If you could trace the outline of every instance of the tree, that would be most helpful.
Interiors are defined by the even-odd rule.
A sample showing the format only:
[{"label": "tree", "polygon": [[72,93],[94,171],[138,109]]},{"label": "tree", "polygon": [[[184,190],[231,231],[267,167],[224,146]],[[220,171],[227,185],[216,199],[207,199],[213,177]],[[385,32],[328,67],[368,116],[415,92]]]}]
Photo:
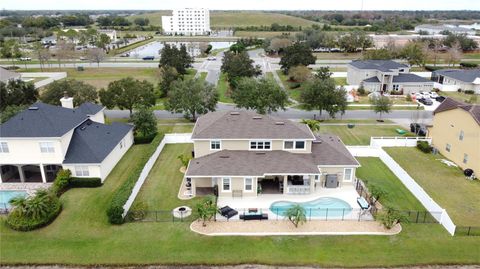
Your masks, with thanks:
[{"label": "tree", "polygon": [[455,43],[459,43],[460,46],[463,51],[470,51],[474,50],[478,48],[478,45],[476,41],[470,38],[465,34],[449,34],[443,41],[444,46],[453,47]]},{"label": "tree", "polygon": [[351,52],[349,53],[355,52],[360,48],[364,51],[368,48],[373,46],[373,41],[371,37],[367,36],[365,32],[361,31],[355,31],[344,35],[340,37],[338,41],[339,47],[347,52]]},{"label": "tree", "polygon": [[268,51],[279,54],[283,52],[283,48],[284,49],[292,45],[292,41],[290,39],[284,38],[273,38],[270,42],[270,43],[267,49]]},{"label": "tree", "polygon": [[93,62],[97,63],[97,67],[99,67],[100,62],[101,62],[105,59],[106,55],[105,51],[103,49],[99,48],[89,48],[87,52],[87,56],[90,61]]},{"label": "tree", "polygon": [[10,80],[8,83],[0,82],[0,111],[2,111],[8,106],[15,105],[13,106],[25,105],[29,105],[33,103],[37,100],[38,96],[38,92],[32,82],[25,82],[19,79],[17,80]]},{"label": "tree", "polygon": [[191,67],[194,60],[192,56],[188,53],[185,45],[183,43],[178,49],[176,46],[172,46],[168,44],[165,44],[160,53],[160,62],[159,67],[167,67],[165,66],[174,67],[180,75],[185,75],[187,72],[187,68]]},{"label": "tree", "polygon": [[182,168],[183,167],[187,168],[188,165],[190,160],[191,160],[191,156],[186,154],[182,154],[178,156],[177,155],[177,160],[178,158],[181,162],[182,164]]},{"label": "tree", "polygon": [[12,65],[15,66],[15,61],[13,61],[17,58],[19,58],[22,56],[22,52],[20,50],[19,44],[17,40],[13,39],[10,39],[3,42],[2,46],[0,46],[0,54],[2,58],[12,59]]},{"label": "tree", "polygon": [[102,48],[104,51],[109,43],[110,45],[111,39],[108,35],[104,34],[106,33],[101,33],[98,37],[96,42],[96,46],[99,48]]},{"label": "tree", "polygon": [[140,132],[141,133],[143,137],[147,137],[156,133],[157,133],[157,124],[155,116],[152,110],[149,108],[145,106],[139,106],[139,107],[135,113],[134,112],[131,118],[131,122],[134,123],[136,133]]},{"label": "tree", "polygon": [[51,58],[51,55],[48,49],[43,46],[40,42],[35,42],[33,48],[33,50],[40,63],[41,70],[43,71],[44,66],[47,61]]},{"label": "tree", "polygon": [[74,79],[68,79],[64,80],[58,80],[53,82],[46,86],[41,95],[40,99],[42,102],[54,105],[61,105],[60,99],[66,94],[71,97],[73,97],[74,106],[78,106],[86,102],[91,102],[96,103],[98,95],[95,87],[91,85],[85,83]]},{"label": "tree", "polygon": [[71,58],[74,53],[75,44],[67,42],[63,40],[59,40],[57,43],[56,47],[57,49],[55,53],[58,63],[60,69],[62,60],[66,60]]},{"label": "tree", "polygon": [[135,18],[134,22],[136,25],[143,26],[147,26],[149,23],[150,22],[148,18]]},{"label": "tree", "polygon": [[328,67],[321,67],[316,71],[315,76],[315,78],[317,78],[321,80],[325,80],[331,78],[331,75],[334,73],[330,72],[330,71]]},{"label": "tree", "polygon": [[291,67],[288,73],[289,79],[296,82],[301,83],[302,83],[308,80],[311,76],[311,71],[308,67],[301,65],[299,66]]},{"label": "tree", "polygon": [[319,114],[321,117],[322,110],[326,110],[329,113],[330,117],[334,118],[336,113],[339,112],[344,113],[346,109],[347,105],[346,98],[346,92],[344,88],[337,89],[335,84],[335,80],[331,78],[323,79],[315,78],[309,81],[304,85],[303,90],[301,94],[301,100],[306,109],[310,110],[315,109],[319,110]]},{"label": "tree", "polygon": [[145,80],[141,81],[131,78],[133,77],[128,77],[116,81],[110,82],[106,91],[104,88],[99,91],[100,100],[103,105],[110,109],[116,106],[122,109],[128,109],[131,117],[133,111],[133,107],[140,106],[150,107],[156,104],[156,99],[153,84]]},{"label": "tree", "polygon": [[423,43],[418,41],[409,41],[402,50],[401,53],[401,57],[407,60],[410,65],[412,65],[425,66],[426,58],[426,56]]},{"label": "tree", "polygon": [[160,93],[159,97],[166,97],[171,88],[172,83],[176,80],[180,78],[180,75],[174,67],[168,66],[163,66],[165,67],[160,67],[158,74],[159,81],[158,85],[159,87]]},{"label": "tree", "polygon": [[320,129],[320,122],[316,120],[308,119],[302,119],[301,123],[308,125],[312,132],[318,132]]},{"label": "tree", "polygon": [[284,53],[280,61],[281,68],[285,74],[288,74],[289,69],[295,66],[304,65],[302,66],[307,66],[315,63],[316,59],[311,50],[306,44],[300,43],[298,42],[284,49]]},{"label": "tree", "polygon": [[205,228],[206,224],[206,221],[209,221],[214,217],[218,210],[215,203],[215,198],[212,196],[206,196],[201,202],[197,203],[196,208],[197,213],[200,219],[202,219],[202,224]]},{"label": "tree", "polygon": [[195,77],[194,79],[178,80],[173,83],[169,94],[170,98],[166,103],[166,108],[173,113],[184,113],[185,117],[195,121],[198,114],[203,114],[211,111],[215,111],[216,106],[219,97],[216,89],[206,82]]},{"label": "tree", "polygon": [[380,114],[380,121],[382,118],[382,114],[385,113],[390,113],[392,106],[392,102],[389,97],[384,96],[380,96],[378,97],[372,97],[370,100],[371,103],[375,112]]},{"label": "tree", "polygon": [[458,63],[459,63],[462,58],[462,50],[459,43],[457,42],[453,44],[451,48],[448,49],[445,59],[448,64],[453,66]]},{"label": "tree", "polygon": [[306,221],[306,210],[301,205],[297,204],[296,204],[289,208],[288,208],[286,212],[285,213],[286,218],[292,222],[297,229],[299,225],[299,224],[307,222]]},{"label": "tree", "polygon": [[259,80],[252,78],[243,78],[239,80],[237,87],[232,94],[232,98],[238,107],[242,107],[248,109],[253,109],[257,111],[257,113],[264,114],[278,111],[279,108],[284,110],[288,102],[288,94],[283,90],[272,80],[263,78]]},{"label": "tree", "polygon": [[249,57],[248,53],[244,51],[236,54],[232,52],[225,52],[222,62],[221,71],[227,74],[228,80],[230,84],[235,87],[236,80],[243,77],[254,77],[258,76],[262,73],[259,65],[254,66],[254,61]]},{"label": "tree", "polygon": [[14,116],[20,112],[26,109],[27,106],[23,105],[12,105],[5,107],[2,112],[1,110],[0,117],[0,123],[3,123],[7,121]]}]

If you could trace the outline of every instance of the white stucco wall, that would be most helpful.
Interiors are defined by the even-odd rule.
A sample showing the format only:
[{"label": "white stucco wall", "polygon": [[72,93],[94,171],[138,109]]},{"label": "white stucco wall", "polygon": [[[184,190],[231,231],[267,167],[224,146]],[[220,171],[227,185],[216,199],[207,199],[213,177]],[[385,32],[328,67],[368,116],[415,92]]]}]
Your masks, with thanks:
[{"label": "white stucco wall", "polygon": [[115,147],[109,155],[105,158],[101,164],[100,169],[100,177],[102,180],[102,182],[106,179],[109,174],[124,155],[133,144],[134,141],[133,136],[133,130],[132,130],[122,139],[123,143],[123,147],[121,149],[120,147],[120,143]]},{"label": "white stucco wall", "polygon": [[93,121],[104,124],[105,123],[104,110],[103,108],[102,110],[97,113],[94,115],[89,115],[89,118]]},{"label": "white stucco wall", "polygon": [[[46,164],[59,164],[63,162],[65,152],[64,150],[65,146],[64,144],[69,137],[62,138],[24,138],[26,139],[18,138],[0,138],[0,142],[7,142],[9,151],[9,153],[0,153],[0,164],[37,164],[41,163]],[[40,142],[52,142],[54,147],[54,153],[42,153],[40,150]]]}]

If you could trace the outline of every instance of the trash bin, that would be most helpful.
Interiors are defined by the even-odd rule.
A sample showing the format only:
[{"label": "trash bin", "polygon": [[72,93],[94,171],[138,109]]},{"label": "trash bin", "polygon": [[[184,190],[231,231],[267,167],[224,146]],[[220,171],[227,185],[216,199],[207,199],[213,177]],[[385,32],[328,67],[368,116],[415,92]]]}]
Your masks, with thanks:
[{"label": "trash bin", "polygon": [[78,66],[77,69],[77,71],[84,71],[84,67],[82,66]]},{"label": "trash bin", "polygon": [[351,129],[355,127],[355,124],[351,123],[348,123],[347,126],[350,130]]}]

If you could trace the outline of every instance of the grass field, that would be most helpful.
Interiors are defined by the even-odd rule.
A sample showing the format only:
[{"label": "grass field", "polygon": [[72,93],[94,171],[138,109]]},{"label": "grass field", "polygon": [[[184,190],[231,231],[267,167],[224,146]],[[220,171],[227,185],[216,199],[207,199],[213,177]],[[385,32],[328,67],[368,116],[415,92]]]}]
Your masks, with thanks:
[{"label": "grass field", "polygon": [[[269,26],[274,23],[277,23],[281,25],[291,25],[296,27],[301,26],[303,27],[310,26],[318,23],[297,17],[276,13],[257,11],[210,11],[211,27],[216,28],[241,27],[242,26]],[[138,17],[144,17],[149,19],[151,25],[161,26],[161,16],[171,15],[171,11],[161,10],[163,11],[158,11],[135,15],[127,18],[133,22],[134,19]]]},{"label": "grass field", "polygon": [[465,179],[462,172],[459,168],[449,167],[438,160],[443,158],[442,155],[425,154],[415,148],[386,148],[386,150],[391,157],[402,166],[417,183],[421,185],[428,194],[441,206],[445,208],[455,224],[462,226],[479,226],[480,214],[480,181],[469,181]]},{"label": "grass field", "polygon": [[300,101],[300,98],[302,87],[293,88],[296,83],[289,80],[287,75],[284,74],[282,70],[278,70],[276,71],[279,77],[288,93],[291,98],[297,101]]},{"label": "grass field", "polygon": [[[61,198],[64,205],[63,211],[55,221],[47,227],[31,232],[15,232],[6,227],[4,221],[0,218],[0,235],[1,261],[2,265],[11,264],[113,265],[184,264],[192,265],[199,264],[225,265],[234,264],[309,265],[333,267],[384,267],[405,265],[448,264],[478,264],[480,260],[478,253],[478,237],[451,237],[439,224],[402,224],[402,233],[392,236],[314,236],[220,237],[201,236],[190,231],[189,227],[190,223],[170,222],[127,223],[119,226],[108,224],[105,210],[114,192],[128,177],[131,170],[145,153],[149,145],[135,145],[127,153],[112,172],[102,187],[93,189],[83,188],[69,190]],[[154,205],[169,207],[189,203],[176,199],[180,175],[178,171],[180,164],[174,157],[179,153],[188,152],[189,147],[184,145],[168,145],[154,168],[160,177],[150,177],[145,186],[152,189],[142,191]]]},{"label": "grass field", "polygon": [[362,54],[360,53],[342,53],[332,52],[330,53],[313,53],[317,60],[349,60],[360,59],[362,58]]},{"label": "grass field", "polygon": [[[442,91],[437,94],[444,96],[447,96],[462,102],[465,102],[469,101],[472,96],[474,96],[475,95],[457,92],[444,92]],[[476,95],[477,97],[476,104],[480,104],[480,96],[478,95]]]},{"label": "grass field", "polygon": [[[351,129],[344,125],[320,125],[320,133],[331,133],[339,136],[346,145],[370,145],[370,137],[375,136],[401,136],[394,130],[398,128],[405,129],[400,126],[394,125],[357,125]],[[407,135],[411,135],[408,132]]]}]

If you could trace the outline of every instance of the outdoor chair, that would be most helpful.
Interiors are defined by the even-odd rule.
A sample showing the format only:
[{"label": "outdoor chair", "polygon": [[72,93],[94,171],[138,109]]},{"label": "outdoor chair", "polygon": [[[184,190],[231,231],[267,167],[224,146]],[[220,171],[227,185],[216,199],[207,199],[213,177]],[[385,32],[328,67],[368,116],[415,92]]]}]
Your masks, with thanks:
[{"label": "outdoor chair", "polygon": [[237,211],[233,209],[228,206],[227,206],[220,208],[220,210],[219,211],[222,216],[227,218],[228,219],[229,219],[234,216],[238,214],[238,211]]}]

